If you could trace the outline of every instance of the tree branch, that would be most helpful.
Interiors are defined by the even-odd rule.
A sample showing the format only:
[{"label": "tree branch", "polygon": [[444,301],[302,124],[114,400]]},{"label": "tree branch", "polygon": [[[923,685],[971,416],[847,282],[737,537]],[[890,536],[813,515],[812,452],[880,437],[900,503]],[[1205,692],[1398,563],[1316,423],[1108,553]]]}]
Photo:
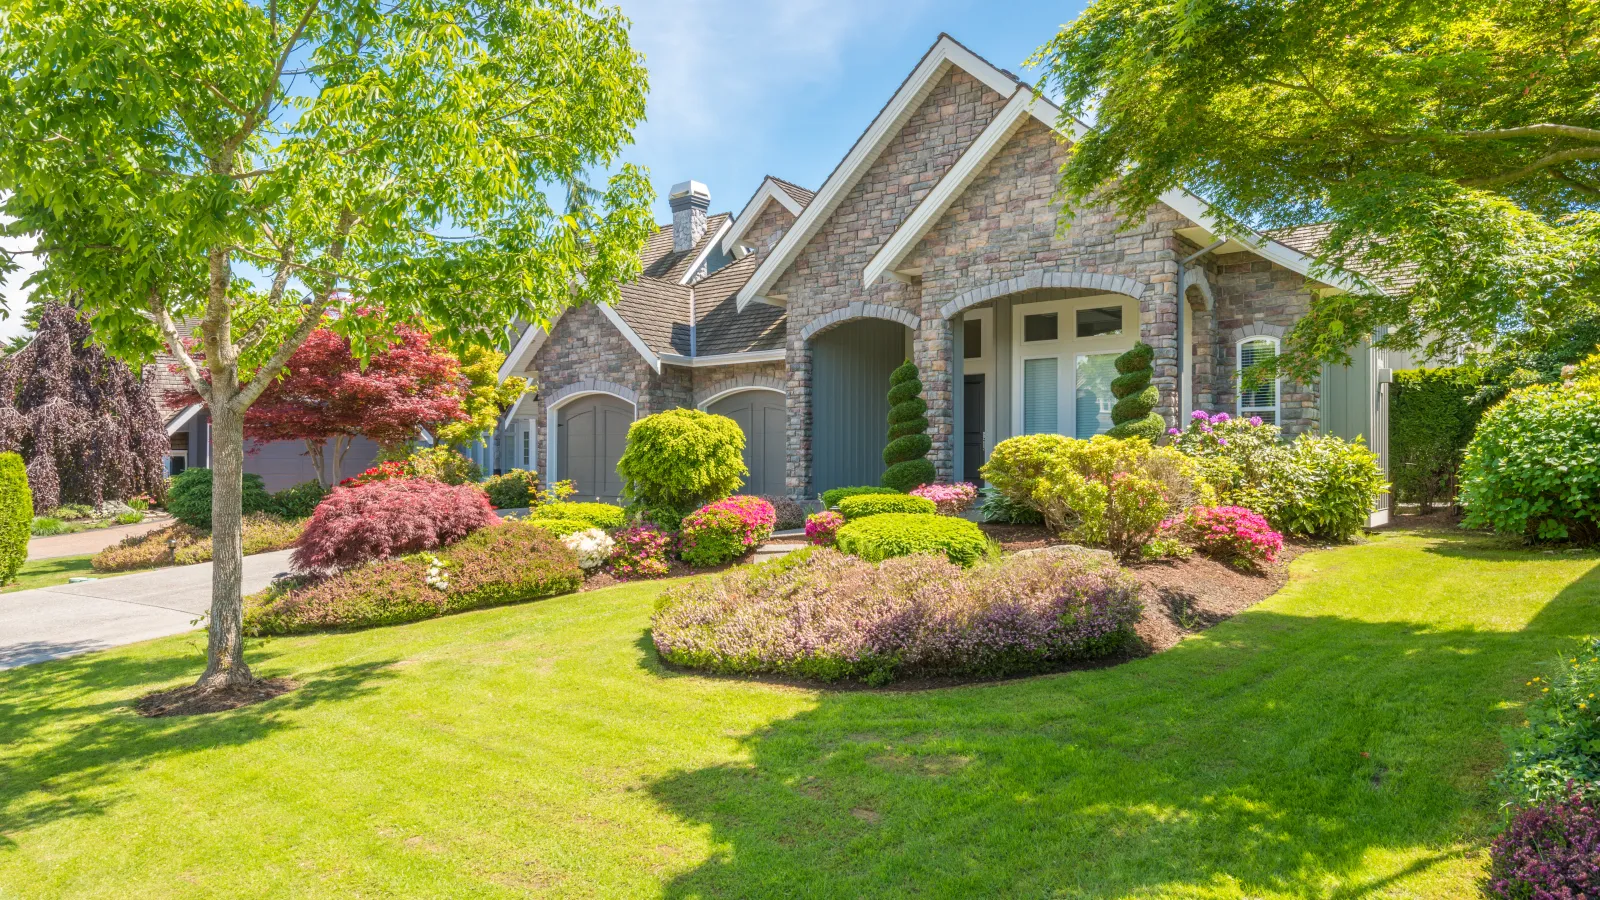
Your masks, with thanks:
[{"label": "tree branch", "polygon": [[1458,182],[1464,186],[1475,187],[1493,187],[1518,181],[1531,175],[1562,163],[1585,159],[1600,159],[1600,147],[1580,147],[1550,153],[1527,165],[1515,170],[1498,175],[1471,179],[1463,179]]},{"label": "tree branch", "polygon": [[152,289],[149,303],[150,313],[163,337],[164,342],[174,357],[178,359],[186,377],[191,385],[207,404],[211,404],[211,393],[210,384],[202,375],[197,364],[184,345],[170,314],[160,302],[160,295],[158,289]]},{"label": "tree branch", "polygon": [[1547,171],[1551,177],[1588,196],[1600,198],[1600,188],[1571,176],[1557,167],[1553,167]]},{"label": "tree branch", "polygon": [[1531,125],[1497,129],[1454,132],[1422,132],[1406,135],[1389,134],[1381,135],[1380,139],[1387,143],[1399,144],[1420,141],[1455,140],[1496,140],[1526,137],[1564,137],[1589,142],[1600,142],[1600,129],[1553,123],[1539,123]]},{"label": "tree branch", "polygon": [[282,51],[264,88],[262,96],[255,109],[245,114],[239,130],[225,142],[219,156],[227,169],[231,169],[232,156],[268,111],[279,86],[286,65],[301,36],[318,9],[320,0],[312,0],[294,29],[284,43]]},{"label": "tree branch", "polygon": [[248,117],[248,112],[229,98],[221,91],[219,87],[210,81],[205,81],[205,86],[210,92],[225,104],[228,108],[241,117]]},{"label": "tree branch", "polygon": [[244,415],[250,406],[276,377],[278,373],[321,321],[328,302],[325,296],[323,299],[315,299],[305,307],[301,320],[290,335],[254,375],[250,383],[244,386],[233,399],[230,404],[238,415]]}]

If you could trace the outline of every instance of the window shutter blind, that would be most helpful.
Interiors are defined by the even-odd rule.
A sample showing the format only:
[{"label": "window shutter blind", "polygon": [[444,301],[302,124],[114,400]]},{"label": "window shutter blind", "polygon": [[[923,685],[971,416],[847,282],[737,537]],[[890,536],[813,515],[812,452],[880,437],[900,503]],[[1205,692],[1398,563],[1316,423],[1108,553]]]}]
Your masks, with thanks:
[{"label": "window shutter blind", "polygon": [[[1277,402],[1277,380],[1273,379],[1250,390],[1241,390],[1240,401],[1240,410],[1257,409],[1273,409]],[[1264,361],[1269,361],[1274,358],[1276,349],[1274,341],[1262,339],[1247,341],[1241,344],[1239,352],[1239,369],[1241,373],[1252,366]]]},{"label": "window shutter blind", "polygon": [[1059,362],[1056,356],[1023,360],[1023,406],[1024,432],[1028,434],[1043,433],[1058,433],[1058,386]]}]

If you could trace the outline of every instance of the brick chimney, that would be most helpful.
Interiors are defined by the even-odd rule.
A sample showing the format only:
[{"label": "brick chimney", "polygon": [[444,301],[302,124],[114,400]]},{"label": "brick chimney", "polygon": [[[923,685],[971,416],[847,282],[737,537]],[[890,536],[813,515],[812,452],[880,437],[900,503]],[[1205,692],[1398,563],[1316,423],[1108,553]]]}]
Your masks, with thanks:
[{"label": "brick chimney", "polygon": [[707,214],[710,198],[708,187],[700,182],[690,180],[673,186],[669,194],[669,205],[673,215],[673,231],[674,253],[682,253],[691,250],[704,235],[707,225]]}]

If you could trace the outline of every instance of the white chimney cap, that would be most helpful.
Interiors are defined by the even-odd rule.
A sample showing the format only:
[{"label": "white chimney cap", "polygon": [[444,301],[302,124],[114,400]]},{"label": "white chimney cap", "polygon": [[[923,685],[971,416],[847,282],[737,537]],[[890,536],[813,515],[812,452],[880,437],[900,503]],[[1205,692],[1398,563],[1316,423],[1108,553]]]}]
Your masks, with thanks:
[{"label": "white chimney cap", "polygon": [[693,195],[709,200],[709,189],[705,184],[691,180],[673,185],[669,193],[669,200]]}]

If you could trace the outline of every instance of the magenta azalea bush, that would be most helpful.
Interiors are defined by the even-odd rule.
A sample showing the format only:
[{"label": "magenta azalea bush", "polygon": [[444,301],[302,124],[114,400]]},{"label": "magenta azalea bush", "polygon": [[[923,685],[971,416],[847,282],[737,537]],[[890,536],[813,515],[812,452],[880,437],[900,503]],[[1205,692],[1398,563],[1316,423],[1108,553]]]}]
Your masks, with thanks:
[{"label": "magenta azalea bush", "polygon": [[977,496],[977,487],[970,483],[963,482],[952,484],[930,484],[921,486],[910,491],[911,495],[927,499],[935,503],[938,514],[950,516],[958,515],[971,506]]},{"label": "magenta azalea bush", "polygon": [[684,518],[679,531],[679,557],[691,565],[699,567],[720,565],[751,551],[771,536],[777,516],[771,504],[759,497],[736,495],[702,507]]},{"label": "magenta azalea bush", "polygon": [[449,545],[482,528],[500,523],[485,492],[473,485],[447,485],[427,479],[394,479],[335,489],[318,506],[305,527],[291,561],[302,572],[325,572]]},{"label": "magenta azalea bush", "polygon": [[1274,530],[1263,516],[1253,510],[1239,506],[1225,506],[1211,507],[1197,506],[1190,509],[1182,520],[1163,522],[1163,529],[1178,532],[1197,549],[1211,557],[1253,565],[1274,560],[1283,547],[1283,536]]},{"label": "magenta azalea bush", "polygon": [[837,531],[846,521],[842,514],[829,510],[810,515],[806,520],[805,531],[807,538],[812,544],[820,546],[830,546],[834,543]]},{"label": "magenta azalea bush", "polygon": [[1141,613],[1137,584],[1116,568],[1043,554],[1007,558],[999,563],[966,570],[939,557],[920,555],[871,563],[825,548],[808,548],[773,562],[734,569],[715,578],[694,580],[669,588],[659,600],[652,621],[652,637],[662,658],[677,665],[724,673],[774,674],[829,681],[849,679],[881,684],[902,677],[995,676],[1035,670],[1068,661],[1115,652],[1133,638],[1132,628]]},{"label": "magenta azalea bush", "polygon": [[670,534],[653,525],[648,524],[626,528],[612,534],[614,545],[607,569],[608,573],[619,578],[642,578],[659,577],[667,574],[669,570],[668,558],[673,542]]},{"label": "magenta azalea bush", "polygon": [[1573,789],[1566,797],[1523,808],[1515,815],[1507,830],[1494,840],[1490,848],[1490,871],[1484,890],[1489,896],[1509,900],[1571,900],[1600,897],[1600,814],[1594,802]]}]

